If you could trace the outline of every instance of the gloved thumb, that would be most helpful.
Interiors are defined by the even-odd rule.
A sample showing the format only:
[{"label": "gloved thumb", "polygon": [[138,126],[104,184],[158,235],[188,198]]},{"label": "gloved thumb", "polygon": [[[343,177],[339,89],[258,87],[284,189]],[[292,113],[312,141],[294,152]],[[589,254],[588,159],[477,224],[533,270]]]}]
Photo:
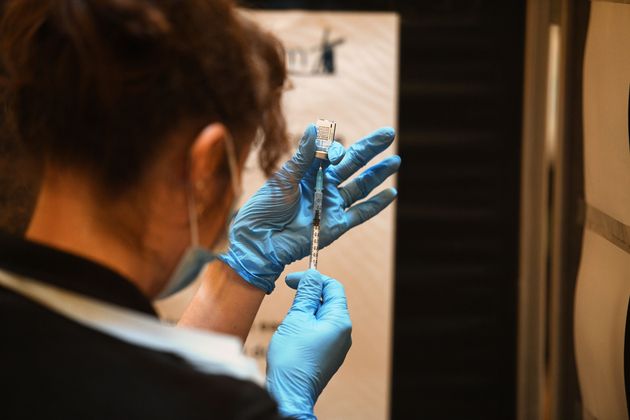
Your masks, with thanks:
[{"label": "gloved thumb", "polygon": [[301,271],[299,272],[295,272],[291,273],[286,276],[285,283],[291,288],[295,290],[297,290],[299,284],[301,279],[306,273],[306,271]]},{"label": "gloved thumb", "polygon": [[301,180],[311,166],[314,159],[316,146],[315,142],[317,134],[316,127],[312,124],[310,124],[305,131],[297,150],[289,161],[283,165],[282,170],[286,177],[295,181]]},{"label": "gloved thumb", "polygon": [[290,311],[298,312],[302,312],[314,315],[320,307],[324,281],[326,277],[315,270],[307,270],[309,271],[294,274],[302,274],[302,275],[297,286],[297,292],[295,296],[293,304]]}]

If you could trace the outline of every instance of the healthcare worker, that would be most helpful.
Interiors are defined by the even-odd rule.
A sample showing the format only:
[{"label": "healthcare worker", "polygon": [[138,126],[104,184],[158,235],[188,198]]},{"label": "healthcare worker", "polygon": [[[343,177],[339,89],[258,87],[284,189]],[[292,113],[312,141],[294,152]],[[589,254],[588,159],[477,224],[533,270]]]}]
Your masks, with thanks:
[{"label": "healthcare worker", "polygon": [[[240,16],[229,0],[7,0],[1,5],[0,40],[4,116],[42,176],[37,203],[25,238],[3,236],[0,240],[0,377],[2,388],[0,418],[129,419],[232,419],[313,418],[313,405],[349,350],[351,324],[342,283],[314,271],[292,274],[286,283],[297,290],[293,305],[270,342],[266,384],[251,361],[243,355],[239,338],[245,338],[264,295],[271,293],[285,265],[308,255],[314,169],[315,128],[308,126],[296,152],[237,213],[229,229],[225,228],[239,194],[241,170],[252,146],[259,145],[261,166],[269,174],[287,146],[280,101],[285,78],[283,53],[274,38]],[[325,211],[321,242],[326,246],[350,229],[374,216],[395,198],[396,191],[388,189],[356,205],[399,167],[399,157],[388,158],[348,182],[344,182],[393,142],[393,130],[382,128],[345,150],[339,145],[331,148],[325,168]],[[150,300],[179,291],[200,275],[200,287],[178,326],[163,325],[158,319]],[[219,255],[212,252],[229,232],[229,247]]]}]

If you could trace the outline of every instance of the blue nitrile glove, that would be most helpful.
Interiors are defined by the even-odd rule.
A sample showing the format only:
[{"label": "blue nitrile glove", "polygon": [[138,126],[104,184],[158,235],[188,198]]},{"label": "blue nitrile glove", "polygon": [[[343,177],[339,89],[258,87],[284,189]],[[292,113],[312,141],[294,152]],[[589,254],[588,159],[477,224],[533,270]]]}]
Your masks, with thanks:
[{"label": "blue nitrile glove", "polygon": [[[307,128],[296,152],[290,161],[286,162],[238,212],[231,227],[229,251],[217,257],[225,262],[245,280],[268,293],[273,290],[275,281],[287,265],[308,255],[310,251],[313,197],[317,170],[322,161],[314,158],[315,150],[316,128],[313,124]],[[397,193],[395,189],[390,188],[359,204],[352,205],[367,196],[388,177],[398,170],[400,163],[398,155],[390,157],[364,171],[361,175],[344,185],[340,185],[393,142],[395,134],[393,128],[382,128],[354,144],[346,151],[338,142],[333,143],[328,153],[330,163],[325,161],[323,211],[320,238],[320,247],[328,245],[350,229],[373,217],[393,201]]]},{"label": "blue nitrile glove", "polygon": [[297,290],[293,304],[285,318],[272,337],[267,354],[267,389],[277,402],[282,415],[300,419],[314,419],[313,408],[318,397],[331,378],[342,364],[351,345],[351,334],[352,324],[349,316],[345,292],[341,283],[314,270],[309,270],[302,273],[293,273],[287,277],[287,284]]}]

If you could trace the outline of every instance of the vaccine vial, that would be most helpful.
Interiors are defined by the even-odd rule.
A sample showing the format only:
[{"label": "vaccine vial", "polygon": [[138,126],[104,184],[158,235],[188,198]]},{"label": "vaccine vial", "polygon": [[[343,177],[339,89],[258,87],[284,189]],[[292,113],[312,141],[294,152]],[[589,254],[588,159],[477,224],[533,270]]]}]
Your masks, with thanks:
[{"label": "vaccine vial", "polygon": [[336,128],[336,124],[334,121],[323,119],[318,119],[316,123],[317,136],[316,139],[316,150],[315,155],[317,158],[327,160],[328,156],[328,150],[334,141],[334,137]]}]

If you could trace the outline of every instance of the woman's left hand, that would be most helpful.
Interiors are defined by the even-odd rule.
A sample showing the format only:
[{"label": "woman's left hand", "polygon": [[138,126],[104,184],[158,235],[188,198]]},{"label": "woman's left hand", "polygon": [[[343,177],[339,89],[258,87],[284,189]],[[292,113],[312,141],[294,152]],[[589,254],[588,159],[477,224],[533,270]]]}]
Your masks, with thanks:
[{"label": "woman's left hand", "polygon": [[[312,125],[307,128],[294,157],[284,164],[238,212],[230,230],[230,245],[228,253],[218,256],[245,280],[269,294],[273,290],[275,281],[287,265],[308,255],[310,251],[315,176],[322,161],[315,158],[316,127]],[[324,197],[321,221],[320,246],[325,247],[350,229],[372,218],[392,202],[397,194],[396,189],[390,188],[361,203],[354,203],[366,197],[387,178],[398,171],[400,164],[400,157],[392,156],[369,168],[350,182],[340,185],[369,162],[374,157],[389,147],[396,135],[392,128],[381,128],[352,145],[347,151],[336,141],[328,152],[330,162],[324,162]]]}]

